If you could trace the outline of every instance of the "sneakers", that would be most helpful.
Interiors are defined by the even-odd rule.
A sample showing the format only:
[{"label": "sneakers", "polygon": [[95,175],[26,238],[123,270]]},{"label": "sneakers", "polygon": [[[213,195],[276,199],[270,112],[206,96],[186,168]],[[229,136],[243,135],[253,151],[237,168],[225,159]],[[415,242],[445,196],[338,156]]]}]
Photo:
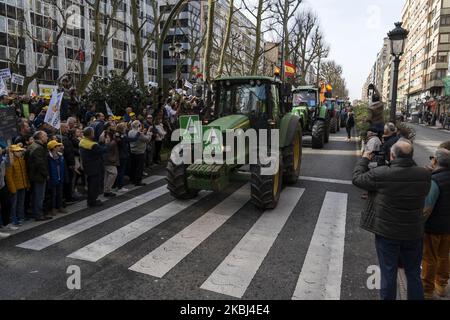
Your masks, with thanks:
[{"label": "sneakers", "polygon": [[98,199],[95,203],[91,204],[88,203],[88,207],[92,208],[95,207],[99,207],[103,206],[103,203],[99,200]]},{"label": "sneakers", "polygon": [[4,239],[9,237],[11,235],[6,233],[0,232],[0,233],[0,239]]},{"label": "sneakers", "polygon": [[122,193],[126,193],[130,191],[129,189],[123,187],[123,188],[120,189],[116,192]]},{"label": "sneakers", "polygon": [[35,221],[39,222],[52,220],[53,218],[49,216],[45,216],[43,217],[35,218]]},{"label": "sneakers", "polygon": [[8,224],[10,225],[6,226],[6,228],[12,231],[15,231],[19,230],[19,227],[12,224]]}]

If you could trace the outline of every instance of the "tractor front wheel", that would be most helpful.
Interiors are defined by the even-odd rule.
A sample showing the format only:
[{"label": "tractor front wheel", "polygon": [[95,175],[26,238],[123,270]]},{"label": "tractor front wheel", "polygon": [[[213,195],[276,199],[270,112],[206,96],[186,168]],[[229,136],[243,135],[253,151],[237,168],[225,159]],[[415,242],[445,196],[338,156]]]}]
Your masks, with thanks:
[{"label": "tractor front wheel", "polygon": [[195,198],[198,194],[198,190],[189,190],[187,182],[187,171],[186,173],[187,165],[182,164],[178,165],[174,164],[172,160],[170,159],[167,166],[167,174],[166,181],[167,179],[168,188],[172,196],[178,199],[182,200],[186,200]]},{"label": "tractor front wheel", "polygon": [[312,128],[312,148],[315,149],[321,149],[324,147],[325,139],[326,123],[322,120],[317,120],[314,124]]},{"label": "tractor front wheel", "polygon": [[276,174],[272,175],[263,175],[262,172],[263,167],[260,165],[251,165],[250,169],[251,171],[251,198],[253,203],[258,209],[265,210],[274,209],[278,204],[282,188],[283,173],[282,158],[280,153],[277,169],[278,169]]},{"label": "tractor front wheel", "polygon": [[291,145],[283,149],[283,160],[284,168],[283,181],[287,184],[295,184],[298,180],[300,173],[302,157],[302,133],[301,128],[296,133],[293,140]]}]

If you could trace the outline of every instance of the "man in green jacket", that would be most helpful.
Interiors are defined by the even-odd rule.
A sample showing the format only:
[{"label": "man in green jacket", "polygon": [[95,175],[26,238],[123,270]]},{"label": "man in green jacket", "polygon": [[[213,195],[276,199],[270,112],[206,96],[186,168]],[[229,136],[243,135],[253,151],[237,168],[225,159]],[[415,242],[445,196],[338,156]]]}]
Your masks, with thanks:
[{"label": "man in green jacket", "polygon": [[31,144],[26,153],[26,160],[29,179],[32,186],[32,208],[33,216],[36,221],[44,221],[52,219],[52,218],[43,214],[43,206],[45,195],[46,185],[49,174],[48,169],[48,162],[47,157],[48,153],[47,148],[48,137],[46,132],[42,131],[38,131],[33,136],[34,140],[33,144]]}]

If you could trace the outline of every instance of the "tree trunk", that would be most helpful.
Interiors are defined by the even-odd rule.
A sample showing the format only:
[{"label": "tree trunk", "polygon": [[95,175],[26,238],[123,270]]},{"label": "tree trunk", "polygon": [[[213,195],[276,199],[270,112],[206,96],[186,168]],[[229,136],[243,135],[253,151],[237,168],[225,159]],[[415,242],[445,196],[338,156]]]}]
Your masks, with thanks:
[{"label": "tree trunk", "polygon": [[204,79],[209,85],[210,81],[210,67],[211,55],[213,44],[214,19],[215,3],[216,0],[208,0],[208,19],[207,32],[205,49],[204,60]]},{"label": "tree trunk", "polygon": [[234,0],[230,0],[229,5],[230,5],[227,24],[226,31],[225,39],[224,39],[221,50],[217,77],[221,77],[223,72],[224,61],[225,59],[226,49],[228,45],[231,32],[233,13],[234,15]]},{"label": "tree trunk", "polygon": [[138,76],[138,84],[141,91],[145,92],[144,68],[143,57],[143,50],[140,31],[141,30],[139,22],[139,12],[137,4],[137,1],[131,1],[132,26],[133,34],[135,39],[136,55],[136,61]]},{"label": "tree trunk", "polygon": [[264,0],[259,0],[258,7],[256,25],[256,38],[255,53],[252,64],[251,73],[252,75],[256,75],[258,72],[258,66],[260,57],[261,43],[261,36],[262,20],[262,16]]}]

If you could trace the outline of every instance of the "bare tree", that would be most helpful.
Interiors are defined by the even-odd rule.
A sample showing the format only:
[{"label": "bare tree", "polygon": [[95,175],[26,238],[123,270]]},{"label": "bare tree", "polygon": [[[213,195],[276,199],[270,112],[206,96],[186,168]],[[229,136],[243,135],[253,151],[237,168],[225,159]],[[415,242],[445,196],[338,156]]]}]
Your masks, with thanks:
[{"label": "bare tree", "polygon": [[271,11],[274,15],[273,20],[275,24],[280,26],[282,30],[274,29],[274,30],[282,40],[283,46],[283,57],[284,61],[288,61],[290,57],[290,36],[292,31],[289,27],[290,22],[295,15],[297,10],[301,4],[303,0],[272,0],[270,8]]},{"label": "bare tree", "polygon": [[[49,4],[51,9],[54,14],[54,18],[46,17],[45,20],[47,24],[45,27],[52,30],[56,24],[56,35],[49,35],[47,41],[37,38],[30,29],[27,21],[25,20],[22,25],[23,26],[22,30],[18,30],[19,35],[23,37],[28,37],[33,43],[34,49],[32,54],[41,53],[42,57],[40,61],[37,61],[37,65],[35,71],[29,75],[24,75],[24,83],[22,87],[23,93],[26,93],[29,85],[35,80],[42,78],[47,70],[48,71],[52,63],[53,57],[57,56],[57,47],[61,38],[66,32],[70,19],[76,12],[67,12],[64,6],[58,0],[44,0],[43,2]],[[19,73],[19,64],[21,59],[20,57],[25,55],[25,49],[18,49],[14,57],[10,57],[9,61],[12,73]]]},{"label": "bare tree", "polygon": [[211,54],[213,47],[214,25],[214,20],[215,6],[216,0],[208,0],[208,16],[206,36],[206,40],[204,58],[204,81],[210,84],[211,58]]},{"label": "bare tree", "polygon": [[217,78],[222,76],[224,64],[225,56],[229,41],[230,38],[233,19],[233,17],[235,10],[234,4],[234,0],[230,0],[229,3],[229,10],[227,19],[227,23],[225,35],[225,39],[223,41],[220,54],[218,70],[217,74]]},{"label": "bare tree", "polygon": [[[263,30],[263,23],[272,17],[266,14],[269,10],[271,6],[271,0],[258,0],[257,6],[251,6],[245,2],[249,0],[242,0],[242,3],[246,10],[256,21],[255,27],[256,41],[255,51],[253,57],[251,72],[252,75],[256,75],[258,72],[261,56],[263,56],[265,52],[262,50],[261,45],[264,34],[269,30]],[[271,29],[271,27],[268,28]]]},{"label": "bare tree", "polygon": [[333,89],[333,95],[338,96],[345,99],[348,95],[348,91],[345,78],[343,76],[343,68],[333,60],[324,62],[321,66],[320,73],[321,80],[327,83],[332,85]]},{"label": "bare tree", "polygon": [[[112,32],[112,26],[116,19],[118,9],[123,0],[112,0],[109,2],[105,3],[101,0],[84,0],[88,5],[88,11],[93,13],[91,18],[94,20],[94,51],[91,62],[87,71],[82,77],[77,86],[77,92],[81,93],[85,91],[94,75],[96,74],[98,65],[104,50],[108,43],[112,38],[116,32]],[[107,3],[110,4],[110,13],[107,12],[108,8]],[[104,5],[104,13],[102,13],[101,6]]]},{"label": "bare tree", "polygon": [[294,25],[292,29],[292,38],[290,44],[290,54],[292,61],[298,68],[299,73],[295,81],[302,85],[306,84],[306,77],[314,62],[318,61],[324,58],[328,55],[329,49],[323,42],[323,37],[318,24],[318,18],[313,12],[308,10],[309,11],[303,11],[296,16]]}]

